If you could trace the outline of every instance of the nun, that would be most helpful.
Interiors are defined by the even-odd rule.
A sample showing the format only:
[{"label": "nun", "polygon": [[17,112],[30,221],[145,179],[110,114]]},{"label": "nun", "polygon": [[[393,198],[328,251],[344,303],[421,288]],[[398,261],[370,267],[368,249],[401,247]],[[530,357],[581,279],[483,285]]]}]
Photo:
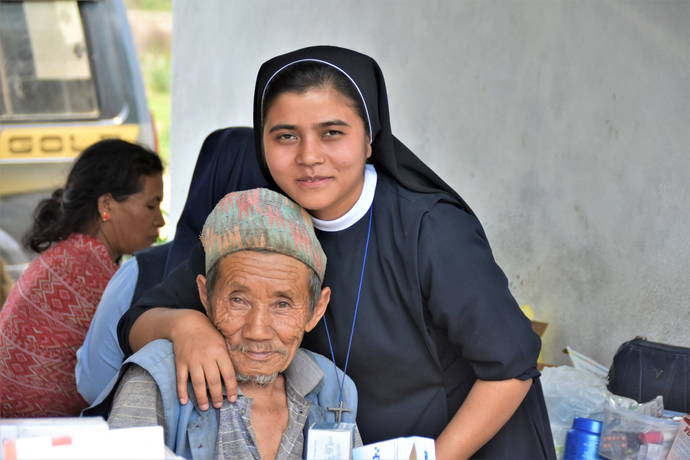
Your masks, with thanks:
[{"label": "nun", "polygon": [[[370,57],[351,50],[318,45],[275,57],[260,66],[254,94],[254,140],[260,169],[271,187],[291,198],[311,214],[316,233],[329,259],[324,284],[333,290],[329,307],[320,324],[304,338],[303,346],[332,360],[356,382],[360,398],[357,422],[365,444],[412,434],[436,439],[437,458],[556,458],[536,363],[540,341],[508,289],[507,279],[496,263],[479,220],[464,200],[392,134],[384,78],[378,64]],[[237,393],[234,373],[223,340],[205,316],[195,288],[195,277],[204,272],[203,250],[198,243],[190,252],[189,258],[123,316],[118,329],[120,343],[127,354],[160,337],[172,340],[176,354],[179,397],[187,401],[186,382],[190,377],[197,401],[204,407],[221,405],[224,391],[231,402]]]}]

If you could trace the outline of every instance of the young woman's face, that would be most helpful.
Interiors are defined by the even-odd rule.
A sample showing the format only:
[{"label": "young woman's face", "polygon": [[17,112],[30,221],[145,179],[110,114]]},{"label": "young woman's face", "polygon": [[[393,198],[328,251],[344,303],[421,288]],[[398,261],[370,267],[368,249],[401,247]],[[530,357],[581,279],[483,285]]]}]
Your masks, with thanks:
[{"label": "young woman's face", "polygon": [[319,219],[332,220],[342,216],[353,207],[360,195],[363,187],[365,162],[371,155],[371,148],[364,124],[350,100],[332,88],[315,88],[302,93],[288,92],[280,94],[273,102],[266,114],[263,130],[263,143],[266,161],[271,175],[283,192]]}]

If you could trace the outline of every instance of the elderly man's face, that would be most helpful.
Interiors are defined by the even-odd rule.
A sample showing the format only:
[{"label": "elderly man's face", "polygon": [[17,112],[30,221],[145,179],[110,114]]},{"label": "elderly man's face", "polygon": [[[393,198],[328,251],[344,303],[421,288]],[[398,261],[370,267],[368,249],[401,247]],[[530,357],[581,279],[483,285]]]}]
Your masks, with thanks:
[{"label": "elderly man's face", "polygon": [[218,263],[216,280],[213,291],[207,299],[205,281],[201,275],[197,280],[202,302],[206,308],[213,323],[226,339],[236,374],[262,383],[286,369],[292,360],[301,342],[304,332],[312,330],[323,314],[330,297],[330,290],[325,287],[313,311],[311,310],[309,286],[310,270],[304,263],[288,256],[275,253],[251,251],[240,251],[223,257]]}]

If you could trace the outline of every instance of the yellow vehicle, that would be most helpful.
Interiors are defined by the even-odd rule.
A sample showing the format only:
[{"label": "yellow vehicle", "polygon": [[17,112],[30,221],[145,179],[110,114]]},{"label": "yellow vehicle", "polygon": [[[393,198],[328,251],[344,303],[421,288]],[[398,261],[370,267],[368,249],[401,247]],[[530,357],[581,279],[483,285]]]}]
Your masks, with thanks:
[{"label": "yellow vehicle", "polygon": [[141,75],[124,5],[121,0],[36,0],[16,1],[0,0],[0,256],[13,266],[27,262],[32,255],[18,250],[18,242],[31,224],[31,214],[37,202],[53,189],[62,185],[73,160],[86,146],[105,138],[120,138],[141,143],[155,149],[155,134],[147,104]]}]

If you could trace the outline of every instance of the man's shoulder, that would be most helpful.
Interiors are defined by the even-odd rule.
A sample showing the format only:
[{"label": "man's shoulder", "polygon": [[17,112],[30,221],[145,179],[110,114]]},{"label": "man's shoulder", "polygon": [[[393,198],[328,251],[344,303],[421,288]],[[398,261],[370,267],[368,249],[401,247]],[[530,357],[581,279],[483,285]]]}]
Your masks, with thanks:
[{"label": "man's shoulder", "polygon": [[303,348],[299,348],[288,370],[289,375],[288,377],[292,382],[293,386],[297,386],[296,383],[302,386],[297,390],[301,390],[304,396],[314,393],[322,395],[337,395],[340,388],[340,381],[348,389],[355,391],[355,386],[352,380],[328,358],[318,353]]},{"label": "man's shoulder", "polygon": [[[83,410],[82,415],[104,415],[108,413],[118,388],[133,379],[138,382],[142,379],[153,381],[163,397],[169,394],[171,390],[176,391],[176,376],[174,356],[172,343],[167,340],[160,339],[151,342],[123,362],[119,370],[87,409]],[[176,392],[171,394],[175,396]]]},{"label": "man's shoulder", "polygon": [[301,347],[297,351],[291,365],[298,364],[302,366],[309,366],[314,364],[323,371],[329,364],[331,365],[333,364],[331,360],[320,354]]},{"label": "man's shoulder", "polygon": [[163,397],[171,393],[176,395],[176,377],[175,358],[172,344],[169,340],[163,339],[158,339],[149,343],[128,358],[122,365],[135,365],[145,370],[155,381]]},{"label": "man's shoulder", "polygon": [[123,387],[134,384],[142,384],[155,383],[155,381],[151,374],[144,368],[134,364],[133,365],[127,366],[118,384],[118,388],[115,393],[120,392]]},{"label": "man's shoulder", "polygon": [[157,339],[147,344],[127,359],[124,363],[133,363],[145,368],[156,366],[166,366],[173,365],[174,368],[175,360],[172,342],[166,339]]},{"label": "man's shoulder", "polygon": [[[151,374],[142,367],[136,365],[132,365],[127,368],[117,387],[114,398],[114,403],[109,419],[118,419],[121,406],[127,408],[129,415],[133,417],[142,417],[144,413],[148,413],[156,409],[156,400],[159,396],[155,381]],[[130,420],[129,422],[123,420],[118,426],[123,427],[136,425]],[[138,409],[142,413],[136,413]]]},{"label": "man's shoulder", "polygon": [[322,380],[331,378],[328,376],[333,374],[334,365],[328,358],[303,348],[299,348],[289,366],[285,372],[286,376],[296,390],[303,396],[318,390],[322,385]]},{"label": "man's shoulder", "polygon": [[[292,386],[296,388],[295,382],[307,381],[311,383],[302,388],[303,397],[313,403],[310,412],[311,422],[335,422],[334,413],[328,409],[338,407],[342,403],[344,407],[348,408],[350,412],[343,415],[343,422],[354,422],[356,418],[358,399],[357,390],[353,381],[329,359],[315,352],[300,348],[296,354],[292,364],[287,370],[291,373],[288,377]],[[293,378],[294,374],[310,376],[312,380]]]},{"label": "man's shoulder", "polygon": [[301,365],[305,366],[309,365],[313,366],[315,364],[322,374],[322,377],[327,378],[334,378],[336,374],[339,376],[343,375],[343,371],[335,365],[332,360],[320,354],[304,348],[299,348],[295,356],[293,363],[299,359],[302,363]]}]

